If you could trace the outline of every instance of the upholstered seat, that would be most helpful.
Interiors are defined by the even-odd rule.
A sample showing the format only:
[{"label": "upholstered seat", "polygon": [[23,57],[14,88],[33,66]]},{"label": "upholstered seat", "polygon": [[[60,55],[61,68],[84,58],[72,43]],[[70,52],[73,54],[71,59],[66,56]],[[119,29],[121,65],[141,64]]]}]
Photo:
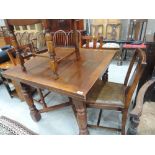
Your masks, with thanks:
[{"label": "upholstered seat", "polygon": [[[130,63],[124,82],[124,84],[114,83],[103,80],[103,81],[100,80],[95,83],[91,90],[88,94],[86,102],[86,106],[89,108],[93,108],[100,109],[98,120],[96,125],[92,124],[88,124],[89,127],[109,128],[113,130],[121,131],[121,134],[126,134],[126,123],[128,116],[128,111],[131,101],[132,103],[132,98],[135,90],[145,67],[146,63],[146,56],[144,51],[140,49],[137,49],[134,54]],[[102,117],[102,110],[104,109],[109,110],[118,111],[122,113],[122,120],[121,124],[122,124],[121,128],[113,128],[100,125],[100,121]],[[136,62],[136,65],[133,69],[133,67],[135,63]],[[137,64],[136,60],[139,60]],[[131,74],[133,70],[133,74],[131,76]]]},{"label": "upholstered seat", "polygon": [[106,43],[101,47],[104,48],[120,48],[120,45],[116,43]]},{"label": "upholstered seat", "polygon": [[[99,80],[98,80],[94,87],[93,87],[91,92],[89,93],[87,101],[90,104],[88,105],[93,104],[98,105],[102,104],[102,106],[107,107],[108,105],[112,106],[113,105],[115,110],[115,108],[123,108],[124,106],[125,87],[123,84],[114,83],[112,82],[108,82],[104,83],[103,81]],[[104,106],[103,104],[104,102]]]}]

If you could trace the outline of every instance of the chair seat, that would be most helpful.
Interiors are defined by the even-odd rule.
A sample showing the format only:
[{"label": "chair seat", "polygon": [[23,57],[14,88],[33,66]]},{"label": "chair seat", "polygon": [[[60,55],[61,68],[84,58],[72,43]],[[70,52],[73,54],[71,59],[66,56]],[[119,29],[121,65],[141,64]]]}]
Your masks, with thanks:
[{"label": "chair seat", "polygon": [[140,122],[138,127],[137,134],[142,135],[146,135],[146,134],[148,135],[153,134],[154,136],[155,132],[155,103],[153,102],[146,102],[143,106],[142,116],[140,118]]},{"label": "chair seat", "polygon": [[119,44],[115,43],[106,43],[101,47],[104,48],[120,48]]},{"label": "chair seat", "polygon": [[99,79],[92,89],[88,96],[88,98],[86,104],[94,106],[98,105],[101,109],[102,105],[103,107],[104,108],[109,106],[110,108],[111,106],[115,108],[123,108],[124,106],[125,90],[125,86],[122,84],[115,83],[111,82],[106,82],[106,83],[100,80]]}]

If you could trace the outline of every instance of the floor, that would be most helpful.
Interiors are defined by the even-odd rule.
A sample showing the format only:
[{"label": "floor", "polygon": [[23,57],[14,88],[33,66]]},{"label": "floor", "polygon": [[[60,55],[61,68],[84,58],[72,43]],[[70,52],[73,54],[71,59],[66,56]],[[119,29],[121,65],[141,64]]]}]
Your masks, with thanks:
[{"label": "floor", "polygon": [[[42,119],[38,122],[33,122],[29,114],[29,110],[28,107],[25,102],[21,102],[18,98],[15,98],[11,99],[8,94],[3,85],[0,85],[0,115],[3,115],[15,120],[19,122],[35,132],[42,135],[74,135],[78,134],[78,126],[72,110],[71,107],[67,107],[63,109],[50,112],[46,113],[42,113]],[[128,62],[125,63],[121,66],[117,66],[117,62],[115,60],[110,64],[109,69],[109,81],[123,83],[124,79],[128,66]],[[105,125],[105,126],[118,127],[120,126],[121,115],[117,112],[109,111],[104,111],[102,116],[101,123]],[[47,98],[47,101],[51,103],[48,104],[56,104],[60,102],[58,101],[63,101],[67,100],[67,96],[62,96],[58,94],[52,92]],[[89,129],[90,134],[94,135],[98,135],[102,134],[106,135],[119,134],[118,132],[105,129]],[[99,111],[94,109],[88,109],[88,122],[92,124],[96,122],[98,114]],[[40,105],[37,104],[37,108],[40,108]]]}]

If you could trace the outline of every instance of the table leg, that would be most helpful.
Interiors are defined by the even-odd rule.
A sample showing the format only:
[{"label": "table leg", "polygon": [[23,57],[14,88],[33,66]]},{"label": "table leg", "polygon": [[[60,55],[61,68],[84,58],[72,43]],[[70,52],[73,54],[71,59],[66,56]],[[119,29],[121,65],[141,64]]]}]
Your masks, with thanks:
[{"label": "table leg", "polygon": [[24,98],[28,106],[29,106],[31,118],[34,119],[32,120],[36,122],[39,121],[41,118],[41,116],[39,112],[35,106],[33,100],[32,96],[30,92],[31,89],[30,86],[29,86],[25,84],[21,83],[22,90]]},{"label": "table leg", "polygon": [[85,106],[84,102],[76,100],[72,99],[74,100],[72,100],[74,105],[75,105],[76,113],[79,129],[80,130],[79,133],[81,135],[85,135],[89,134],[87,127],[87,119],[86,104]]}]

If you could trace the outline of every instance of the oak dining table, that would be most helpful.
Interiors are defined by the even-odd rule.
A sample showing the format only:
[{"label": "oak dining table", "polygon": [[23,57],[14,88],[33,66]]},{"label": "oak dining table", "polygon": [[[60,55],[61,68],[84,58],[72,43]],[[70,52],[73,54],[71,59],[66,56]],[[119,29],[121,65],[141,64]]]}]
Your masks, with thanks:
[{"label": "oak dining table", "polygon": [[[39,121],[41,118],[41,114],[34,104],[32,96],[29,92],[31,86],[35,88],[47,89],[67,96],[72,99],[72,103],[75,107],[76,112],[76,116],[79,128],[79,134],[88,134],[87,121],[87,112],[85,102],[90,91],[95,83],[106,71],[117,51],[115,50],[91,49],[80,48],[80,59],[76,60],[74,53],[62,61],[58,66],[58,72],[59,78],[54,80],[53,75],[50,67],[48,58],[40,57],[35,57],[25,63],[26,73],[22,71],[19,65],[12,67],[3,73],[3,77],[16,81],[18,81],[21,85],[22,92],[25,100],[30,110],[30,115],[34,121]],[[55,48],[56,55],[60,58],[64,55],[71,51],[75,50],[75,48],[70,48],[59,47]],[[46,52],[45,55],[49,55]]]}]

